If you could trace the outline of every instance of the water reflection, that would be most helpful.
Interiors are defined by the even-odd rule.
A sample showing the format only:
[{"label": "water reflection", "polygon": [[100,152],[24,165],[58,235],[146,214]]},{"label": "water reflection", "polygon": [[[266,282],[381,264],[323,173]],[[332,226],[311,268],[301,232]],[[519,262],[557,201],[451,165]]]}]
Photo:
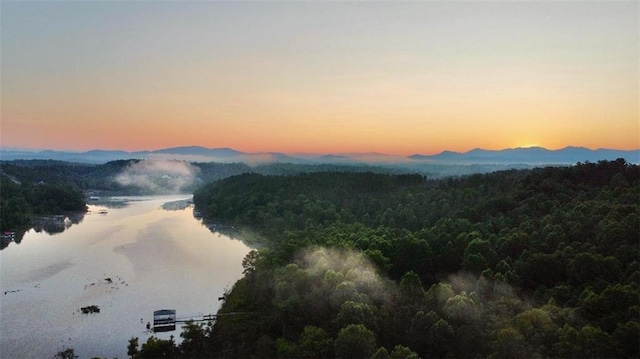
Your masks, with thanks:
[{"label": "water reflection", "polygon": [[11,243],[20,244],[25,234],[30,231],[37,233],[45,233],[49,235],[54,235],[62,233],[73,225],[80,224],[86,215],[108,215],[108,209],[121,209],[129,206],[132,202],[141,201],[149,197],[122,197],[96,197],[93,199],[89,199],[88,204],[90,209],[86,212],[76,212],[59,215],[41,216],[34,219],[31,227],[14,231],[6,231],[0,238],[0,250],[7,248]]},{"label": "water reflection", "polygon": [[70,213],[65,215],[42,216],[35,219],[32,227],[28,229],[24,229],[15,231],[8,231],[4,233],[0,239],[0,250],[3,250],[8,247],[11,243],[20,244],[26,233],[31,230],[35,231],[37,233],[43,232],[49,235],[55,235],[63,232],[73,225],[77,225],[83,221],[85,214],[84,212],[80,212],[76,213]]},{"label": "water reflection", "polygon": [[170,202],[167,202],[162,205],[162,209],[169,211],[174,211],[183,210],[192,206],[193,206],[193,200],[191,199],[185,199],[183,200],[174,201]]},{"label": "water reflection", "polygon": [[38,233],[43,231],[51,235],[63,232],[70,227],[75,224],[77,225],[83,221],[85,215],[84,211],[79,213],[73,213],[66,215],[58,215],[42,217],[37,218],[34,222],[33,230]]},{"label": "water reflection", "polygon": [[133,197],[125,197],[100,197],[96,199],[89,199],[87,204],[93,207],[104,207],[114,209],[119,208],[123,208],[129,205],[133,201],[138,200]]},{"label": "water reflection", "polygon": [[0,250],[1,250],[5,248],[12,242],[14,242],[18,244],[21,242],[24,235],[25,231],[20,231],[16,232],[10,231],[8,231],[4,233],[0,239]]},{"label": "water reflection", "polygon": [[[0,252],[0,281],[3,293],[0,308],[0,357],[40,358],[51,357],[66,347],[73,347],[79,357],[126,357],[127,341],[137,336],[142,344],[150,335],[144,324],[152,320],[152,311],[167,308],[176,310],[179,317],[216,312],[220,305],[219,299],[242,275],[242,259],[251,249],[244,244],[204,226],[201,220],[194,218],[193,210],[184,196],[132,197],[121,199],[119,208],[91,203],[89,212],[81,216],[68,217],[71,224],[53,236],[42,226],[39,232],[34,229],[15,235],[14,241],[23,243]],[[100,308],[99,312],[83,314],[82,309],[93,306]],[[159,336],[166,339],[172,334],[179,340],[180,329]],[[181,209],[176,203],[163,207],[163,203],[185,201],[187,205]],[[99,208],[108,208],[108,215],[96,214]]]}]

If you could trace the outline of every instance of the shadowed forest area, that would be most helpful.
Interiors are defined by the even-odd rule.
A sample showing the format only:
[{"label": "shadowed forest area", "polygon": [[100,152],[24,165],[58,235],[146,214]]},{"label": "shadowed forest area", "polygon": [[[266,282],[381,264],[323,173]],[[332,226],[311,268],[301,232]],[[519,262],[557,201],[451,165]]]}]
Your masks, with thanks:
[{"label": "shadowed forest area", "polygon": [[129,354],[136,358],[158,357],[405,358],[455,357],[522,358],[545,357],[583,358],[638,357],[640,330],[639,280],[640,168],[621,160],[578,164],[570,167],[515,170],[432,181],[422,176],[329,172],[283,176],[244,174],[206,185],[195,192],[195,206],[209,218],[236,225],[246,238],[255,238],[262,247],[250,253],[243,262],[244,275],[227,294],[220,313],[241,313],[220,318],[210,326],[187,325],[181,345],[155,338],[139,347],[131,342]]}]

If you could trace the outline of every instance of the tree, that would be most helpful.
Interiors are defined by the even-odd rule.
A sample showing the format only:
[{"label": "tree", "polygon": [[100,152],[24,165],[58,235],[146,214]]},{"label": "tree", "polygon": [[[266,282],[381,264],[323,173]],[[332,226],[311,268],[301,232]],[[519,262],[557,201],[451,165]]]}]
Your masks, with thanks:
[{"label": "tree", "polygon": [[428,340],[431,345],[430,350],[434,357],[445,357],[448,352],[450,352],[450,349],[454,342],[455,334],[453,327],[444,319],[439,319],[431,328],[429,332]]},{"label": "tree", "polygon": [[351,324],[346,327],[341,329],[335,342],[335,351],[337,358],[351,358],[355,359],[360,358],[369,358],[373,353],[373,351],[376,346],[376,342],[374,333],[361,324]]},{"label": "tree", "polygon": [[371,359],[389,359],[391,358],[386,348],[382,347],[380,347],[371,357]]},{"label": "tree", "polygon": [[252,273],[254,272],[256,267],[256,263],[259,257],[259,252],[256,250],[252,250],[242,259],[243,274],[247,275],[248,274]]},{"label": "tree", "polygon": [[325,358],[332,357],[334,353],[334,345],[333,341],[323,329],[313,326],[306,326],[303,331],[298,344],[299,356],[302,358]]},{"label": "tree", "polygon": [[410,271],[404,274],[400,282],[400,293],[403,301],[407,303],[411,303],[415,305],[419,305],[424,302],[425,292],[422,286],[422,283],[420,278],[417,274],[412,271]]},{"label": "tree", "polygon": [[613,340],[607,333],[596,327],[588,325],[582,327],[578,335],[578,351],[574,353],[583,358],[610,358],[619,357],[620,353]]},{"label": "tree", "polygon": [[401,345],[396,345],[390,356],[391,359],[419,359],[419,358],[418,354],[413,351],[409,348]]},{"label": "tree", "polygon": [[427,313],[421,310],[416,312],[412,320],[408,331],[406,334],[406,341],[412,349],[416,350],[420,355],[424,356],[428,353],[430,348],[432,348],[432,344],[429,338],[430,330],[439,318],[433,310]]},{"label": "tree", "polygon": [[142,344],[141,350],[138,354],[137,359],[175,359],[179,358],[179,351],[175,344],[172,336],[167,340],[156,338],[155,336],[151,336],[146,343]]},{"label": "tree", "polygon": [[550,355],[552,345],[556,340],[556,333],[557,327],[553,322],[549,314],[545,310],[537,308],[532,308],[519,314],[515,317],[514,324],[515,327],[532,346],[534,349],[536,354],[531,354],[537,356],[539,355],[546,356]]},{"label": "tree", "polygon": [[375,307],[371,305],[353,301],[345,301],[342,305],[338,313],[334,322],[338,328],[343,328],[350,324],[361,324],[372,330],[377,331],[377,323],[376,325],[377,317]]},{"label": "tree", "polygon": [[129,355],[132,359],[136,357],[139,351],[138,350],[138,338],[136,337],[132,337],[129,341],[129,343],[127,347],[127,355]]},{"label": "tree", "polygon": [[190,321],[185,324],[180,335],[183,339],[182,343],[180,344],[181,356],[187,358],[204,358],[208,357],[209,348],[208,347],[208,332],[203,325],[197,325]]},{"label": "tree", "polygon": [[79,357],[75,354],[75,353],[73,348],[68,348],[66,349],[61,351],[56,354],[55,358],[66,359],[75,359]]},{"label": "tree", "polygon": [[640,357],[640,341],[637,339],[640,338],[640,324],[636,321],[629,321],[623,324],[619,323],[617,328],[612,335],[614,339],[626,357],[631,358],[636,358]]}]

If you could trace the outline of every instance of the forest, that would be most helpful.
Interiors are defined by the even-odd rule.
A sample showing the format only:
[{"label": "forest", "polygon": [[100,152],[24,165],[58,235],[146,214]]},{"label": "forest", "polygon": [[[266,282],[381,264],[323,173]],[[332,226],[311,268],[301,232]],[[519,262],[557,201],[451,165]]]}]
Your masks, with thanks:
[{"label": "forest", "polygon": [[223,358],[435,358],[525,358],[548,357],[579,358],[637,358],[640,354],[640,269],[639,265],[640,211],[640,167],[620,159],[569,166],[507,171],[436,180],[417,175],[330,172],[276,176],[244,174],[206,185],[194,192],[195,206],[213,220],[235,224],[243,235],[261,245],[243,260],[244,276],[228,292],[219,314],[229,314],[208,325],[189,324],[182,332],[182,343],[152,338],[138,348],[137,339],[130,341],[129,354],[134,358],[166,357]]},{"label": "forest", "polygon": [[27,227],[32,224],[32,220],[35,215],[47,215],[74,212],[86,212],[86,206],[84,193],[72,183],[64,182],[55,182],[51,183],[39,182],[35,183],[27,182],[19,182],[5,174],[0,174],[0,231],[4,231]]},{"label": "forest", "polygon": [[[127,184],[117,180],[118,176],[124,173],[130,168],[141,162],[139,159],[113,161],[98,165],[49,160],[28,160],[0,161],[0,223],[0,231],[14,230],[31,226],[34,216],[58,214],[86,210],[85,191],[90,191],[104,195],[135,195],[160,194],[167,189],[163,182],[167,176],[167,172],[145,173],[137,173],[138,176],[145,176],[155,187],[135,185],[136,183]],[[243,164],[198,163],[193,165],[200,177],[181,182],[185,184],[184,188],[172,188],[188,193],[203,182],[216,180],[249,171],[249,167]],[[183,164],[180,160],[175,163]]]},{"label": "forest", "polygon": [[83,191],[88,191],[101,196],[128,195],[146,195],[176,193],[191,193],[197,188],[205,184],[232,176],[247,173],[278,174],[292,174],[331,171],[354,172],[371,171],[381,173],[388,173],[402,170],[367,166],[321,165],[305,165],[280,163],[266,164],[252,167],[242,163],[205,163],[165,160],[161,161],[131,159],[113,161],[102,164],[88,164],[49,160],[26,160],[0,161],[0,186],[1,192],[0,231],[13,231],[30,226],[35,215],[47,215],[86,210]]}]

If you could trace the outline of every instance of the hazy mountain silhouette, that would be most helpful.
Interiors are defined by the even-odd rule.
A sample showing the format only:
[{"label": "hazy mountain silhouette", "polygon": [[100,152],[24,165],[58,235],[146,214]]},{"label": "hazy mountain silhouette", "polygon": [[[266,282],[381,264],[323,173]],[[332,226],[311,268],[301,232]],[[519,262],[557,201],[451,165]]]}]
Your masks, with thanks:
[{"label": "hazy mountain silhouette", "polygon": [[217,162],[272,163],[321,164],[369,163],[398,164],[408,165],[412,164],[490,164],[567,165],[579,162],[593,162],[622,158],[632,163],[640,163],[640,150],[590,149],[582,147],[568,147],[557,150],[549,150],[541,147],[515,148],[496,150],[475,149],[465,152],[444,151],[434,155],[417,154],[406,157],[401,157],[376,153],[375,155],[366,153],[332,154],[321,155],[299,154],[290,155],[276,152],[247,153],[228,148],[209,148],[198,146],[184,146],[156,150],[131,152],[114,150],[94,150],[83,152],[70,152],[49,150],[35,151],[12,149],[0,149],[0,160],[16,160],[47,159],[74,162],[91,163],[104,163],[115,160],[126,159],[171,159],[201,162]]},{"label": "hazy mountain silhouette", "polygon": [[183,147],[175,147],[163,149],[152,151],[149,153],[156,154],[163,154],[186,155],[204,156],[217,157],[223,157],[232,158],[240,156],[244,154],[244,153],[235,150],[227,147],[223,148],[214,148],[214,149],[198,146],[185,146]]},{"label": "hazy mountain silhouette", "polygon": [[531,164],[535,165],[552,164],[574,164],[578,162],[596,162],[602,160],[613,160],[617,158],[625,158],[628,162],[637,163],[640,161],[640,150],[629,150],[599,149],[593,150],[582,147],[570,147],[557,150],[549,150],[541,147],[519,148],[513,148],[501,150],[494,150],[474,149],[463,153],[448,151],[444,151],[435,155],[423,155],[417,154],[408,157],[416,161],[424,161],[434,163],[469,164]]},{"label": "hazy mountain silhouette", "polygon": [[315,158],[314,161],[324,163],[353,163],[358,161],[353,158],[348,156],[343,155],[327,154]]}]

